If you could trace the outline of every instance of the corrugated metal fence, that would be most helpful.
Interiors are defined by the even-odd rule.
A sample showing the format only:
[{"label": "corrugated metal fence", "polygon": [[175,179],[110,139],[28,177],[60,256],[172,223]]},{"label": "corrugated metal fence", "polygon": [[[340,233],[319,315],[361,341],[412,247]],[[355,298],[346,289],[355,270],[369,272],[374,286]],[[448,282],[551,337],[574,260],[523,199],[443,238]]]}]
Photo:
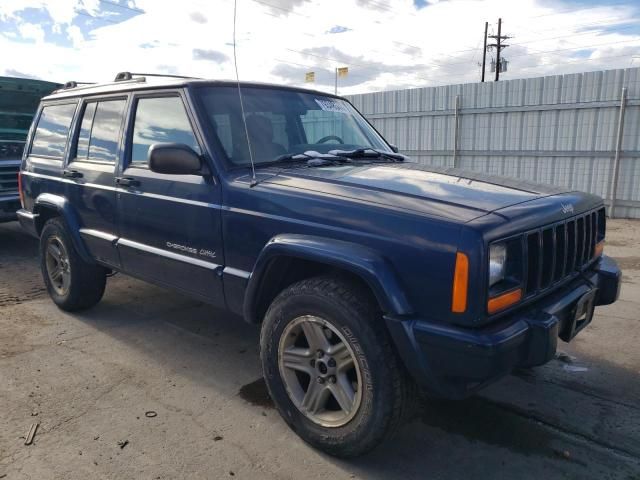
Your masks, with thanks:
[{"label": "corrugated metal fence", "polygon": [[569,187],[594,193],[604,197],[609,205],[615,191],[614,213],[616,217],[640,218],[640,68],[623,69],[505,81],[431,87],[356,95],[348,97],[354,104],[390,142],[396,144],[402,152],[425,164],[453,166]]}]

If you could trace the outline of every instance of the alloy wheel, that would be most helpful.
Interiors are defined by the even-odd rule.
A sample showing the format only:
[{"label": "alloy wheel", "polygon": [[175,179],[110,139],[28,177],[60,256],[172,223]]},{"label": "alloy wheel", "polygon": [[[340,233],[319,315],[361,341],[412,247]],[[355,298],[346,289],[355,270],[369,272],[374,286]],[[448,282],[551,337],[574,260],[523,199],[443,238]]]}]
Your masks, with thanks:
[{"label": "alloy wheel", "polygon": [[69,258],[66,248],[60,238],[56,236],[52,236],[47,240],[46,251],[46,268],[48,277],[53,288],[58,295],[63,296],[68,292],[71,280],[71,270]]},{"label": "alloy wheel", "polygon": [[289,397],[296,407],[310,420],[323,427],[339,427],[349,422],[356,415],[362,399],[362,377],[359,365],[353,350],[344,337],[335,327],[326,320],[313,316],[301,316],[290,322],[284,330],[279,343],[278,358],[279,371]]}]

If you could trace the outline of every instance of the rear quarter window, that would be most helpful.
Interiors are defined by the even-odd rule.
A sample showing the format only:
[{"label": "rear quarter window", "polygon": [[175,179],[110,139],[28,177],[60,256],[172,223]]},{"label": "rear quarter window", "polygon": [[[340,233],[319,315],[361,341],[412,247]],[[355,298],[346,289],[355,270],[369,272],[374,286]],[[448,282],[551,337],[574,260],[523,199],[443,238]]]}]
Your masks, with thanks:
[{"label": "rear quarter window", "polygon": [[30,155],[42,156],[62,159],[65,151],[69,130],[74,114],[76,107],[76,103],[71,103],[67,104],[61,104],[44,106],[38,122],[31,148]]}]

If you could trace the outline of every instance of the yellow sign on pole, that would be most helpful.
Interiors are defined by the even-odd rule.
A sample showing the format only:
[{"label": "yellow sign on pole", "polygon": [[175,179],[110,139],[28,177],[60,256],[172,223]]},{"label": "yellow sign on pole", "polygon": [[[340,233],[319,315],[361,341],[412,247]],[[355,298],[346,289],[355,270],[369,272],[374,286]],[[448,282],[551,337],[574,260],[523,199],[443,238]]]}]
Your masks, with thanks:
[{"label": "yellow sign on pole", "polygon": [[341,67],[337,68],[337,73],[338,77],[342,78],[347,76],[348,74],[348,67]]},{"label": "yellow sign on pole", "polygon": [[308,83],[313,83],[315,80],[315,72],[311,71],[313,72],[307,72],[305,75],[305,82]]}]

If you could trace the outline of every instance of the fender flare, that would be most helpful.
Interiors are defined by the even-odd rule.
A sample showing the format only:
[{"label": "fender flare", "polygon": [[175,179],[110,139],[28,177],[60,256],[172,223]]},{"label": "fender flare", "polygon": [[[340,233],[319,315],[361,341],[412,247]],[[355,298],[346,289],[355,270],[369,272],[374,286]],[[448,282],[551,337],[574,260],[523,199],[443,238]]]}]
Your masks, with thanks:
[{"label": "fender flare", "polygon": [[[40,214],[43,208],[56,210],[63,219],[67,226],[67,230],[71,238],[74,247],[82,259],[88,263],[95,263],[88,251],[80,235],[80,224],[78,216],[74,209],[65,197],[48,193],[42,193],[36,198],[33,209],[33,213]],[[36,226],[36,231],[39,236],[44,225],[40,215],[36,218],[39,220]]]},{"label": "fender flare", "polygon": [[257,302],[268,264],[277,257],[287,257],[313,261],[343,269],[354,274],[363,280],[371,289],[385,314],[406,315],[413,311],[392,265],[383,256],[373,249],[354,243],[311,235],[291,234],[281,234],[272,238],[264,247],[257,260],[247,286],[243,308],[244,319],[251,323],[259,323],[260,319],[256,319]]}]

